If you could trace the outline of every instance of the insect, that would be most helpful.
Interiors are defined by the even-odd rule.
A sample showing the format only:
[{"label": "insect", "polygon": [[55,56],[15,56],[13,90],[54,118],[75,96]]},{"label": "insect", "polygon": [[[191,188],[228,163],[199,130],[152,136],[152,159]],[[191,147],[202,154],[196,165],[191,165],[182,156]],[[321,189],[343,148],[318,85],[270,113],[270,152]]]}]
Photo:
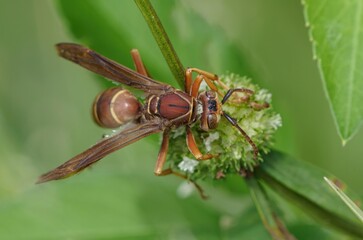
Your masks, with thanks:
[{"label": "insect", "polygon": [[[221,115],[238,130],[252,147],[255,158],[259,151],[249,136],[244,132],[235,119],[222,110],[222,105],[231,97],[234,92],[243,92],[247,95],[253,94],[252,90],[244,88],[229,89],[224,96],[220,93],[215,84],[217,82],[222,85],[217,75],[195,68],[188,68],[185,73],[185,90],[183,91],[150,78],[137,50],[131,52],[136,67],[134,71],[107,58],[81,45],[69,43],[58,43],[56,48],[60,56],[111,80],[143,91],[147,95],[143,104],[138,101],[136,97],[127,90],[120,87],[115,87],[104,91],[96,98],[93,108],[93,115],[96,122],[102,127],[113,128],[126,125],[120,132],[103,139],[88,149],[82,152],[56,168],[40,176],[38,183],[61,179],[71,176],[79,172],[98,161],[107,155],[149,135],[162,132],[162,141],[154,172],[158,176],[174,174],[184,178],[187,177],[168,168],[164,169],[169,142],[169,134],[172,129],[180,127],[186,127],[186,143],[190,151],[197,160],[206,160],[217,156],[209,153],[202,154],[197,145],[191,129],[191,124],[200,121],[200,128],[205,131],[217,128]],[[209,86],[210,90],[199,92],[200,86],[203,81]],[[202,195],[201,187],[194,183]],[[199,74],[193,79],[193,72]],[[220,102],[219,96],[223,97]]]}]

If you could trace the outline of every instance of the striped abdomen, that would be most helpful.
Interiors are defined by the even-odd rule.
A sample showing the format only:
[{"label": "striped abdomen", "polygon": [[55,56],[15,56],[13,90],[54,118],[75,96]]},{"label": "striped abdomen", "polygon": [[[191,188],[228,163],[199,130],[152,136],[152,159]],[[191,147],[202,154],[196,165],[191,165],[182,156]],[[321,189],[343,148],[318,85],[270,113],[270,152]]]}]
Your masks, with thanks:
[{"label": "striped abdomen", "polygon": [[180,91],[176,91],[160,95],[153,95],[149,96],[146,108],[148,117],[157,116],[171,121],[176,126],[185,124],[189,124],[193,122],[197,119],[197,111],[195,110],[197,105],[197,100],[184,92]]},{"label": "striped abdomen", "polygon": [[127,90],[123,89],[119,87],[115,87],[106,90],[99,94],[96,98],[93,105],[93,117],[96,123],[102,127],[109,128],[116,128],[125,124],[137,118],[141,115],[141,105],[134,95]]}]

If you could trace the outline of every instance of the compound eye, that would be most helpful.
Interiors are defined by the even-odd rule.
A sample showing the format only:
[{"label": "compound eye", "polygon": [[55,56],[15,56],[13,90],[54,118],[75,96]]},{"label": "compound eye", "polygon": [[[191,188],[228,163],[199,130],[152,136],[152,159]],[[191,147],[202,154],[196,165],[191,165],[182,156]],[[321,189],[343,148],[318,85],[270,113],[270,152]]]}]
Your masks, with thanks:
[{"label": "compound eye", "polygon": [[219,120],[218,116],[215,114],[209,114],[207,120],[209,129],[213,129],[217,128]]}]

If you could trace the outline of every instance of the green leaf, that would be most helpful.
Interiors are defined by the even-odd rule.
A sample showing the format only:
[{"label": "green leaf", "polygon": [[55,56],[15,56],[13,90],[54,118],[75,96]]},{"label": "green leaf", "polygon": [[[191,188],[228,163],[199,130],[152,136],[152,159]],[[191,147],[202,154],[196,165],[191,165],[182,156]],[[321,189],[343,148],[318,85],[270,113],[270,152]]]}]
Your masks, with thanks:
[{"label": "green leaf", "polygon": [[296,238],[292,235],[291,235],[277,215],[273,208],[269,198],[267,197],[266,193],[255,177],[246,177],[246,181],[249,187],[251,196],[259,213],[261,219],[265,227],[268,231],[273,239],[277,239],[281,240],[283,239],[288,240],[292,240]]},{"label": "green leaf", "polygon": [[352,201],[336,184],[329,179],[325,177],[324,178],[324,179],[329,185],[337,194],[342,200],[351,210],[360,220],[363,224],[363,213],[361,209],[357,206],[357,204]]},{"label": "green leaf", "polygon": [[337,0],[333,1],[319,0],[302,0],[305,7],[305,18],[306,24],[309,28],[310,37],[313,45],[314,58],[317,60],[319,68],[338,129],[338,131],[344,144],[349,140],[358,129],[362,122],[363,116],[363,70],[363,2],[360,0]]},{"label": "green leaf", "polygon": [[[354,236],[363,237],[363,225],[355,216],[346,205],[343,204],[340,199],[336,197],[336,193],[324,182],[324,175],[343,185],[345,185],[335,177],[305,162],[295,160],[291,157],[278,152],[274,152],[266,156],[266,160],[256,172],[257,176],[261,178],[265,184],[285,198],[290,199],[293,204],[301,207],[301,209],[312,217],[349,234]],[[359,198],[352,192],[344,186],[343,188],[354,200],[359,202]]]}]

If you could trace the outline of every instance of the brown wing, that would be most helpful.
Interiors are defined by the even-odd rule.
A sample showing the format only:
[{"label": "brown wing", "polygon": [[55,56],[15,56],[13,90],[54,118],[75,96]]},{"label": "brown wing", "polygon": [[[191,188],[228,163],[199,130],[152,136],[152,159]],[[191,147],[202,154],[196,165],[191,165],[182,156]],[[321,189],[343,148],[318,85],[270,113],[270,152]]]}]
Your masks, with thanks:
[{"label": "brown wing", "polygon": [[105,57],[99,54],[92,50],[77,44],[69,43],[60,43],[56,45],[56,47],[59,55],[64,58],[73,62],[74,62],[91,71],[112,80],[147,92],[152,93],[157,93],[169,91],[173,88],[169,85],[161,83],[141,74],[138,73]]},{"label": "brown wing", "polygon": [[115,135],[104,139],[85,151],[77,155],[71,159],[64,163],[58,167],[40,176],[37,183],[41,183],[46,182],[52,180],[56,180],[66,178],[71,176],[81,171],[87,167],[93,164],[107,155],[132,143],[142,138],[154,133],[161,132],[162,130],[158,122],[148,122],[146,123],[130,127]]}]

